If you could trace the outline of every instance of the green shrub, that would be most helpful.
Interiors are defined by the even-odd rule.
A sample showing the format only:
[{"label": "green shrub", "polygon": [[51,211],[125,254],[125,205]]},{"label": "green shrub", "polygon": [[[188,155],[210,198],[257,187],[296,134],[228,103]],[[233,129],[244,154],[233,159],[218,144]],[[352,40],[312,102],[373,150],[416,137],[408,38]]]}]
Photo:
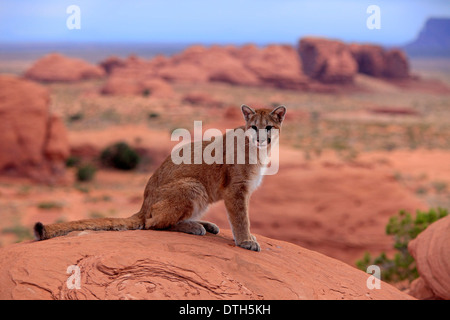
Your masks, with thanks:
[{"label": "green shrub", "polygon": [[67,158],[66,162],[66,166],[69,167],[74,167],[80,164],[80,158],[75,156],[69,156],[71,157]]},{"label": "green shrub", "polygon": [[63,207],[63,204],[59,202],[51,201],[45,201],[38,204],[38,206],[39,209],[49,210],[52,209],[59,209]]},{"label": "green shrub", "polygon": [[93,180],[94,177],[96,172],[96,167],[91,164],[86,164],[79,166],[77,170],[76,175],[77,180],[81,182],[85,182]]},{"label": "green shrub", "polygon": [[160,114],[156,112],[151,112],[148,114],[148,118],[151,119],[152,119],[160,117]]},{"label": "green shrub", "polygon": [[397,216],[391,217],[386,227],[386,234],[394,236],[394,248],[399,252],[395,254],[393,259],[388,258],[385,252],[381,253],[378,257],[372,258],[368,252],[365,253],[364,257],[356,262],[356,266],[361,270],[366,271],[369,265],[378,265],[381,269],[381,277],[384,281],[393,282],[401,281],[406,279],[411,281],[418,277],[418,273],[416,268],[415,261],[408,251],[408,244],[411,240],[416,238],[418,234],[424,230],[432,223],[441,218],[445,217],[448,213],[446,209],[439,208],[426,211],[417,210],[414,220],[410,214],[402,209]]},{"label": "green shrub", "polygon": [[68,116],[68,121],[70,122],[74,122],[82,120],[84,118],[84,114],[82,112],[78,112],[74,114]]},{"label": "green shrub", "polygon": [[145,88],[142,92],[142,95],[145,97],[147,97],[151,95],[151,90],[149,88]]},{"label": "green shrub", "polygon": [[120,142],[108,147],[102,152],[100,157],[102,164],[106,166],[111,167],[122,170],[131,170],[137,167],[140,161],[140,157],[137,152],[126,143],[124,142]]}]

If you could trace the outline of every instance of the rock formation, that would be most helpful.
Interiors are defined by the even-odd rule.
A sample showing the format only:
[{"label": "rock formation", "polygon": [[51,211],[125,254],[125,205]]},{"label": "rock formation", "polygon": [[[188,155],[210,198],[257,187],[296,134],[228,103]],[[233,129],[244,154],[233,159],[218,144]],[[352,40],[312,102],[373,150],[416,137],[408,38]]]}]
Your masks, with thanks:
[{"label": "rock formation", "polygon": [[340,41],[318,38],[301,38],[299,45],[299,52],[302,60],[303,70],[305,74],[314,79],[327,83],[351,83],[358,70],[358,67],[347,45]]},{"label": "rock formation", "polygon": [[257,51],[252,55],[245,57],[245,53],[241,54],[244,58],[244,63],[245,67],[254,73],[264,85],[281,88],[297,89],[303,86],[308,81],[302,71],[302,64],[297,52],[292,46],[284,45],[270,45]]},{"label": "rock formation", "polygon": [[114,69],[127,66],[126,65],[126,61],[123,59],[115,56],[111,56],[101,62],[100,65],[104,70],[106,74],[111,74]]},{"label": "rock formation", "polygon": [[[287,242],[275,240],[256,235],[262,248],[262,252],[252,252],[235,246],[230,230],[222,230],[220,234],[200,236],[164,231],[137,230],[112,232],[76,232],[66,236],[38,242],[19,243],[0,249],[0,299],[287,299],[409,299],[413,298],[382,281],[380,289],[368,290],[367,283],[369,275],[344,263]],[[78,273],[80,289],[76,289]]]},{"label": "rock formation", "polygon": [[160,98],[168,98],[173,94],[173,90],[170,84],[163,80],[164,79],[149,77],[150,78],[135,76],[126,76],[120,70],[110,77],[105,85],[102,89],[102,94],[123,95],[138,95],[155,97]]},{"label": "rock formation", "polygon": [[61,81],[69,82],[90,79],[100,78],[104,76],[105,72],[100,66],[92,65],[81,59],[68,57],[55,53],[44,56],[38,60],[26,71],[24,76],[29,79],[48,82]]},{"label": "rock formation", "polygon": [[[138,79],[140,81],[152,79],[161,79],[169,82],[188,83],[223,82],[237,85],[264,86],[283,88],[297,89],[305,86],[307,79],[302,72],[301,62],[296,51],[293,47],[285,45],[271,45],[261,49],[251,45],[241,47],[227,46],[212,46],[208,48],[200,45],[196,45],[188,48],[182,52],[169,58],[158,56],[148,61],[140,60],[126,60],[115,58],[108,58],[100,64],[116,83],[122,82],[127,88]],[[108,82],[102,93],[114,93],[107,87],[112,85]],[[122,89],[127,92],[137,91],[132,89]]]},{"label": "rock formation", "polygon": [[51,114],[49,109],[50,97],[48,91],[39,84],[13,76],[0,75],[0,129],[1,150],[0,155],[0,174],[29,177],[41,181],[50,181],[61,176],[64,172],[65,160],[69,155],[69,147],[67,135],[64,124],[59,117]]},{"label": "rock formation", "polygon": [[386,52],[386,67],[384,71],[384,76],[395,79],[399,79],[406,78],[410,77],[410,69],[408,59],[406,55],[402,50],[398,49],[392,49]]},{"label": "rock formation", "polygon": [[428,227],[413,240],[408,244],[408,249],[415,260],[420,277],[411,284],[410,294],[419,299],[443,299],[450,300],[450,252],[449,248],[450,240],[450,215],[435,222]]},{"label": "rock formation", "polygon": [[406,78],[410,77],[409,64],[407,58],[403,51],[396,49],[386,50],[380,46],[368,44],[351,44],[349,47],[352,54],[358,65],[358,72],[366,74],[375,77],[381,77],[397,79]]},{"label": "rock formation", "polygon": [[[238,85],[271,87],[296,90],[301,89],[327,91],[336,89],[335,85],[352,83],[355,76],[358,72],[377,77],[401,79],[409,77],[409,65],[406,55],[399,49],[386,50],[379,46],[374,45],[346,44],[340,41],[310,37],[301,39],[298,50],[290,45],[271,45],[261,48],[251,44],[240,47],[232,46],[220,46],[216,45],[209,47],[198,45],[191,46],[182,52],[171,57],[157,56],[147,61],[134,57],[123,59],[112,57],[107,59],[100,64],[118,86],[108,82],[102,93],[140,93],[141,87],[135,83],[153,79],[160,79],[172,83],[194,83],[221,82]],[[116,91],[107,87],[118,87]]]},{"label": "rock formation", "polygon": [[448,57],[450,54],[450,18],[429,18],[426,22],[423,28],[416,39],[402,48],[411,56],[424,56],[433,57],[431,56]]}]

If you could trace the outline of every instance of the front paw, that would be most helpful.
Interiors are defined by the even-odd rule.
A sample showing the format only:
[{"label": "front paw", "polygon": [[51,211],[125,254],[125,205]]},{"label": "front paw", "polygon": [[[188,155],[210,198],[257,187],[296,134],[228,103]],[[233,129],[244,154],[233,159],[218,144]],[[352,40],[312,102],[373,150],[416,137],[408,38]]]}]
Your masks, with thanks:
[{"label": "front paw", "polygon": [[257,252],[261,251],[261,249],[259,243],[256,241],[256,238],[252,236],[253,239],[255,239],[255,240],[248,240],[242,241],[242,242],[238,244],[238,246],[248,250],[257,251]]}]

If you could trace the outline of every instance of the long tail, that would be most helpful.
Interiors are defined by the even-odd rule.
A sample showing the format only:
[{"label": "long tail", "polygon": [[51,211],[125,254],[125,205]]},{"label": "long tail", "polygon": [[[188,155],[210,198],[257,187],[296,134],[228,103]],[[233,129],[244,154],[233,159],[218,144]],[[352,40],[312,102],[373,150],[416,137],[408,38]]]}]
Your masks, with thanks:
[{"label": "long tail", "polygon": [[112,231],[127,230],[135,230],[144,228],[144,220],[140,212],[128,218],[107,218],[87,219],[70,222],[59,223],[44,225],[40,222],[37,222],[34,227],[35,236],[37,240],[44,240],[59,236],[65,235],[72,231],[93,230],[108,230]]}]

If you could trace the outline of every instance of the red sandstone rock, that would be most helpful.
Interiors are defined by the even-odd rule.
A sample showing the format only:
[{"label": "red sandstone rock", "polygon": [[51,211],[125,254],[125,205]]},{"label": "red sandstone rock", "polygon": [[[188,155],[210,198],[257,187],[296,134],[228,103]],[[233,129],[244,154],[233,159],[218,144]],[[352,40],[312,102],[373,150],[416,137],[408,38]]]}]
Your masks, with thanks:
[{"label": "red sandstone rock", "polygon": [[382,47],[376,45],[366,44],[352,44],[348,46],[358,65],[358,72],[370,75],[376,77],[382,77],[384,73],[386,67],[385,56],[384,51]]},{"label": "red sandstone rock", "polygon": [[65,160],[69,155],[69,147],[66,129],[60,118],[50,114],[49,107],[50,97],[48,91],[42,86],[31,81],[12,76],[1,75],[0,80],[0,129],[0,139],[2,147],[0,153],[0,173],[29,177],[42,181],[48,181],[61,176],[64,171]]},{"label": "red sandstone rock", "polygon": [[25,73],[25,77],[29,79],[48,82],[59,81],[77,81],[87,79],[102,78],[105,73],[101,67],[89,64],[87,62],[77,58],[71,58],[55,53],[44,56],[35,62]]},{"label": "red sandstone rock", "polygon": [[[381,289],[369,290],[366,285],[369,275],[344,263],[293,244],[256,235],[261,247],[261,252],[252,252],[235,246],[230,230],[222,230],[220,234],[200,236],[164,231],[136,230],[137,231],[76,232],[66,236],[38,242],[19,243],[0,249],[0,299],[196,299],[385,299],[411,299],[411,297],[386,283],[381,283]],[[74,277],[69,278],[74,267],[67,273],[69,266],[79,267],[80,283],[79,289],[74,288]]]},{"label": "red sandstone rock", "polygon": [[125,63],[127,62],[123,59],[115,56],[111,56],[104,60],[105,61],[100,62],[100,66],[105,70],[106,74],[111,74],[114,69],[122,67],[125,67],[127,63]]},{"label": "red sandstone rock", "polygon": [[352,82],[354,77],[357,72],[357,65],[347,45],[339,41],[317,38],[304,38],[300,40],[299,51],[302,60],[303,70],[306,75],[325,83],[347,83]]},{"label": "red sandstone rock", "polygon": [[252,72],[241,66],[231,65],[228,68],[226,67],[216,70],[210,74],[209,79],[211,81],[228,83],[236,85],[247,85],[254,86],[261,85],[261,83],[256,75]]},{"label": "red sandstone rock", "polygon": [[198,83],[207,82],[209,77],[208,73],[207,73],[199,66],[195,64],[182,62],[184,63],[170,64],[159,69],[157,73],[159,77],[168,81],[173,82]]},{"label": "red sandstone rock", "polygon": [[381,47],[382,46],[367,44],[351,44],[349,46],[350,50],[358,65],[358,72],[370,75],[376,77],[399,78],[405,78],[409,77],[409,65],[408,60],[404,52],[398,49],[393,49],[388,51]]},{"label": "red sandstone rock", "polygon": [[161,98],[167,98],[173,95],[173,90],[170,84],[159,78],[154,78],[151,76],[147,77],[137,74],[133,76],[127,76],[118,70],[110,77],[101,92],[105,94],[122,95],[140,95]]},{"label": "red sandstone rock", "polygon": [[224,82],[239,85],[263,85],[287,88],[298,88],[300,84],[304,83],[305,79],[301,71],[301,64],[297,53],[292,47],[288,46],[273,45],[262,49],[250,45],[239,48],[229,46],[225,47],[215,46],[208,48],[201,46],[192,46],[181,53],[175,56],[162,68],[158,71],[158,75],[170,81],[177,81],[200,82],[213,81]]},{"label": "red sandstone rock", "polygon": [[392,49],[386,53],[386,67],[384,75],[389,78],[406,78],[410,77],[409,70],[409,65],[408,60],[406,54],[402,51],[398,49]]},{"label": "red sandstone rock", "polygon": [[307,78],[303,75],[301,61],[296,50],[292,47],[287,45],[271,45],[257,51],[252,55],[247,52],[240,55],[244,57],[244,65],[255,74],[263,83],[274,87],[295,89],[305,83]]},{"label": "red sandstone rock", "polygon": [[[123,95],[140,95],[161,98],[166,98],[173,95],[173,90],[170,84],[159,75],[160,70],[167,65],[168,58],[161,56],[157,56],[150,60],[144,60],[135,56],[130,56],[123,62],[124,65],[112,68],[112,70],[105,85],[101,90],[102,94]],[[176,75],[178,76],[182,75],[182,71]]]},{"label": "red sandstone rock", "polygon": [[428,227],[413,240],[408,244],[408,250],[415,259],[420,278],[415,280],[410,290],[410,294],[420,299],[443,299],[450,300],[450,251],[449,247],[450,241],[450,215],[435,222]]},{"label": "red sandstone rock", "polygon": [[[195,80],[195,82],[218,81],[235,84],[250,85],[255,85],[259,83],[257,77],[243,66],[242,62],[231,54],[232,50],[230,47],[213,46],[209,48],[201,46],[192,46],[180,54],[172,57],[171,65],[175,67],[182,67],[184,78],[187,78],[186,66],[190,66],[190,72],[189,76]],[[161,72],[162,77],[168,77]]]},{"label": "red sandstone rock", "polygon": [[186,94],[183,98],[183,102],[186,102],[195,105],[203,105],[211,107],[218,107],[223,106],[221,102],[213,98],[212,96],[205,92],[193,92]]},{"label": "red sandstone rock", "polygon": [[243,116],[241,111],[233,105],[234,106],[229,106],[225,108],[223,117],[228,120],[242,120]]}]

